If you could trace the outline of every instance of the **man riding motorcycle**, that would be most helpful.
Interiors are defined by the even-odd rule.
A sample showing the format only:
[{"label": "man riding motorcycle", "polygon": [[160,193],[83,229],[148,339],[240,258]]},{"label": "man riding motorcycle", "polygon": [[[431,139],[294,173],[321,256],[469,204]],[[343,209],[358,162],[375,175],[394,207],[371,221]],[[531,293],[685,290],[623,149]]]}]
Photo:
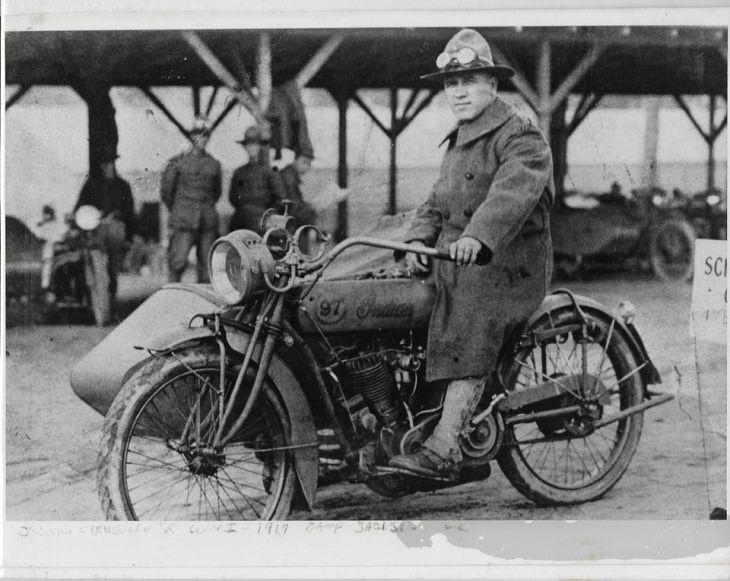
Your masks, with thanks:
[{"label": "man riding motorcycle", "polygon": [[102,221],[98,229],[99,242],[102,248],[109,256],[108,267],[111,297],[115,297],[117,292],[117,274],[135,232],[136,220],[133,195],[129,184],[117,174],[115,161],[118,157],[115,148],[107,148],[102,152],[98,168],[92,168],[90,176],[83,186],[73,212],[82,206],[89,205],[98,208],[102,215]]},{"label": "man riding motorcycle", "polygon": [[[515,72],[509,67],[494,64],[488,43],[478,32],[465,28],[452,37],[436,61],[438,71],[421,77],[443,80],[447,101],[459,124],[446,138],[447,146],[439,177],[428,199],[419,207],[404,241],[446,250],[455,262],[439,261],[434,266],[437,295],[428,330],[427,381],[448,380],[442,416],[433,434],[418,452],[392,457],[389,465],[417,476],[457,479],[462,459],[458,438],[479,402],[489,375],[493,371],[505,334],[528,317],[540,304],[548,290],[552,266],[549,212],[554,200],[553,168],[550,148],[539,129],[528,119],[523,118],[496,94],[498,80],[511,77]],[[407,265],[416,272],[427,270],[415,253],[406,254]],[[489,265],[476,265],[478,256],[492,257]]]}]

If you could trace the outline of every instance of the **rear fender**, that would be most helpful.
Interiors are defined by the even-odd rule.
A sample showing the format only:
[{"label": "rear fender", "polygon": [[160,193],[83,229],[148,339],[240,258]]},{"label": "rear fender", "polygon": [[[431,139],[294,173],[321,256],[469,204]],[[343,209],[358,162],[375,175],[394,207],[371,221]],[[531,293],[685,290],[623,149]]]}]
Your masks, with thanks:
[{"label": "rear fender", "polygon": [[546,297],[541,305],[530,317],[525,325],[518,330],[509,342],[510,349],[505,350],[502,357],[511,357],[517,348],[523,330],[532,327],[540,319],[552,312],[568,309],[576,310],[576,304],[585,312],[589,312],[608,321],[613,320],[620,329],[631,349],[632,353],[639,365],[645,364],[639,373],[646,391],[647,386],[661,383],[661,379],[658,371],[651,360],[645,347],[634,325],[626,322],[612,313],[602,304],[588,297],[565,292],[555,292]]},{"label": "rear fender", "polygon": [[[275,352],[269,366],[268,375],[275,387],[289,415],[292,451],[295,461],[296,471],[303,496],[309,509],[313,506],[318,476],[318,453],[316,428],[310,407],[303,390],[295,375],[279,354]],[[214,331],[205,326],[204,327],[180,328],[154,337],[142,347],[156,353],[167,353],[189,344],[210,344],[212,348],[217,349]],[[239,330],[226,327],[226,341],[231,348],[240,354],[244,354],[252,338],[246,333]],[[261,354],[261,343],[253,353],[253,362],[258,364]]]}]

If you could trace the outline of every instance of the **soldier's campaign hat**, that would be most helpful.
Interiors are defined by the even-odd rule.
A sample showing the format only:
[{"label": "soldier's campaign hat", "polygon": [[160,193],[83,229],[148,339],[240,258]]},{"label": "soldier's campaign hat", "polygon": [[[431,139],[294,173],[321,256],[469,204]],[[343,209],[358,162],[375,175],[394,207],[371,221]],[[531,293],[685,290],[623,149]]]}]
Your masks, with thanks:
[{"label": "soldier's campaign hat", "polygon": [[237,142],[243,145],[254,143],[262,144],[263,138],[261,130],[258,126],[254,125],[249,127],[245,131],[244,136],[242,140],[238,140]]},{"label": "soldier's campaign hat", "polygon": [[207,119],[204,117],[200,116],[195,118],[193,125],[190,131],[190,135],[210,135],[210,126]]},{"label": "soldier's campaign hat", "polygon": [[436,59],[437,72],[423,75],[419,78],[440,80],[447,76],[465,72],[483,71],[491,74],[500,79],[506,79],[514,76],[514,70],[508,66],[495,64],[493,59],[491,50],[487,42],[480,33],[472,29],[462,29],[451,38],[446,45],[443,52]]}]

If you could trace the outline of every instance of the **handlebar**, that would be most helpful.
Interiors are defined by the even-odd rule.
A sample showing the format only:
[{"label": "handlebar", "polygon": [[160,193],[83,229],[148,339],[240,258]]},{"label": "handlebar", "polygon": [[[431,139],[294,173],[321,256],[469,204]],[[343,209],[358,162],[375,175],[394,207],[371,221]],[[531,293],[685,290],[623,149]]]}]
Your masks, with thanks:
[{"label": "handlebar", "polygon": [[[410,252],[442,260],[452,260],[448,253],[431,247],[421,246],[415,246],[405,243],[363,236],[356,236],[347,239],[339,243],[330,251],[318,260],[302,265],[301,269],[304,274],[313,272],[319,270],[323,270],[336,258],[346,250],[352,246],[361,245],[387,249],[395,251]],[[491,258],[487,252],[481,251],[477,258],[476,264],[483,265],[487,264]]]}]

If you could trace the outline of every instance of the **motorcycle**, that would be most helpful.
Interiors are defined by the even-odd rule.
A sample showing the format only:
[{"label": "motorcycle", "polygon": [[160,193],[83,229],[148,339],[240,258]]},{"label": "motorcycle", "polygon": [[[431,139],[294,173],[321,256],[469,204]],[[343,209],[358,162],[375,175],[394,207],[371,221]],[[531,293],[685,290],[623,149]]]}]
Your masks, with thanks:
[{"label": "motorcycle", "polygon": [[676,190],[676,196],[683,200],[682,209],[687,219],[691,223],[697,234],[697,238],[723,240],[727,240],[727,202],[726,195],[718,190],[706,190],[690,196]]},{"label": "motorcycle", "polygon": [[636,189],[628,198],[615,186],[611,192],[602,194],[568,194],[550,215],[555,258],[556,271],[567,277],[578,277],[592,267],[610,267],[623,264],[637,258],[641,266],[650,267],[656,277],[666,281],[685,281],[692,278],[695,231],[684,215],[681,202],[660,188]]},{"label": "motorcycle", "polygon": [[45,305],[44,318],[48,320],[63,312],[70,310],[92,312],[96,325],[105,326],[110,322],[112,298],[109,270],[109,254],[104,247],[102,229],[113,226],[116,216],[110,215],[102,218],[101,212],[93,206],[82,206],[77,209],[69,223],[69,229],[62,240],[53,244],[53,254],[49,265],[43,267],[50,267],[50,283],[44,294],[43,300]]},{"label": "motorcycle", "polygon": [[596,301],[557,289],[505,343],[490,385],[459,442],[465,460],[458,480],[418,478],[388,466],[389,457],[417,450],[435,426],[443,406],[444,384],[425,382],[427,326],[435,295],[432,279],[415,277],[388,256],[388,267],[324,278],[329,266],[347,250],[369,248],[382,252],[407,251],[446,261],[449,255],[432,248],[413,248],[401,242],[366,236],[348,238],[327,252],[323,234],[312,225],[290,230],[288,216],[269,215],[264,235],[241,229],[216,240],[208,257],[212,285],[170,284],[155,293],[72,370],[71,383],[78,396],[106,416],[98,461],[97,488],[105,518],[129,520],[285,520],[292,510],[312,508],[318,487],[334,481],[360,482],[388,498],[487,479],[495,460],[509,481],[524,495],[539,505],[582,503],[600,498],[620,480],[630,463],[640,439],[644,411],[674,398],[649,389],[661,380],[634,325],[635,309],[627,302],[613,314]]}]

